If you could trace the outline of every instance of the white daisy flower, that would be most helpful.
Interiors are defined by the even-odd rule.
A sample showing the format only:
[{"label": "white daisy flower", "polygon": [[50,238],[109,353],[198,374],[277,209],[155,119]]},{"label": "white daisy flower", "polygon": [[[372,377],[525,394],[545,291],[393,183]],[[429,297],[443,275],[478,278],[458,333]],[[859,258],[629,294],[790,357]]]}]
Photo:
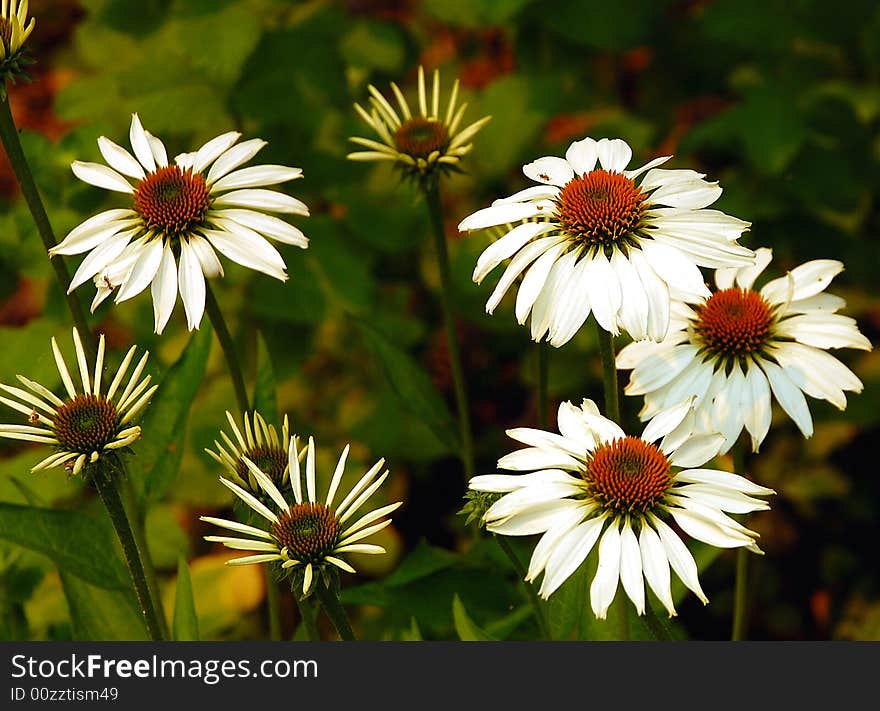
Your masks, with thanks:
[{"label": "white daisy flower", "polygon": [[699,267],[741,267],[754,263],[754,253],[736,241],[751,224],[707,207],[718,199],[723,189],[692,170],[659,169],[671,156],[657,158],[637,169],[627,170],[633,151],[622,139],[585,139],[572,143],[564,158],[546,156],[524,166],[523,173],[540,185],[522,190],[468,216],[458,225],[461,232],[507,224],[509,231],[481,254],[472,277],[477,284],[502,262],[512,257],[485,308],[491,314],[521,273],[515,311],[518,322],[523,325],[531,314],[531,336],[536,342],[546,338],[556,348],[569,341],[592,313],[601,327],[616,336],[622,328],[635,339],[662,340],[668,327],[670,295],[709,296]]},{"label": "white daisy flower", "polygon": [[863,386],[857,375],[826,350],[846,347],[871,351],[872,345],[859,331],[855,319],[835,313],[846,305],[842,298],[823,292],[845,265],[835,260],[813,260],[794,269],[786,275],[768,282],[758,291],[752,285],[772,259],[772,249],[760,248],[754,267],[716,271],[716,291],[691,303],[675,302],[668,335],[662,343],[635,342],[622,349],[616,360],[619,369],[633,369],[625,393],[646,397],[640,415],[643,421],[684,398],[694,396],[698,429],[723,433],[725,441],[721,452],[731,449],[744,427],[751,437],[752,450],[757,452],[771,424],[771,402],[774,398],[807,438],[812,435],[813,425],[805,394],[831,403],[841,410],[847,406],[845,391],[860,393]]},{"label": "white daisy flower", "polygon": [[24,64],[31,62],[22,56],[22,48],[35,27],[35,19],[31,18],[28,23],[29,0],[2,0],[0,7],[0,76],[4,81],[14,78],[16,74],[20,73]]},{"label": "white daisy flower", "polygon": [[54,337],[51,342],[54,357],[66,394],[57,395],[47,388],[21,375],[16,376],[25,389],[0,383],[0,390],[9,397],[0,396],[0,402],[27,416],[29,425],[0,425],[0,437],[37,442],[54,446],[56,451],[32,467],[33,472],[56,466],[64,466],[77,476],[88,463],[94,463],[105,454],[128,446],[140,437],[141,427],[132,424],[154,394],[158,386],[150,386],[151,375],[142,376],[149,354],[145,352],[122,387],[136,352],[135,345],[129,350],[106,391],[102,392],[105,341],[104,334],[100,336],[94,369],[89,366],[78,331],[74,327],[73,338],[82,392],[78,392],[74,381]]},{"label": "white daisy flower", "polygon": [[403,502],[397,502],[374,510],[349,523],[359,508],[377,491],[388,475],[387,470],[377,477],[385,464],[382,458],[366,472],[340,503],[334,504],[349,451],[349,446],[344,447],[323,503],[317,499],[314,440],[310,436],[305,459],[305,492],[303,485],[295,436],[290,442],[288,460],[293,502],[287,501],[273,481],[249,459],[245,460],[250,474],[270,499],[272,505],[265,505],[256,497],[234,482],[224,478],[219,480],[268,523],[264,529],[225,519],[203,516],[202,520],[248,537],[206,536],[204,540],[221,543],[232,549],[250,551],[248,555],[228,561],[229,565],[237,565],[278,562],[282,569],[296,575],[304,596],[310,594],[316,574],[335,568],[354,574],[355,569],[340,556],[346,553],[383,554],[386,550],[378,545],[361,542],[391,524],[391,520],[383,518],[397,509]]},{"label": "white daisy flower", "polygon": [[639,614],[645,613],[645,581],[672,617],[675,613],[670,586],[670,568],[703,602],[709,602],[699,583],[696,562],[670,523],[674,522],[686,535],[722,549],[743,547],[758,553],[755,534],[727,515],[770,508],[764,501],[753,497],[776,493],[733,473],[700,467],[716,454],[722,441],[721,435],[694,435],[690,401],[657,415],[640,437],[627,436],[617,424],[601,416],[592,400],[584,400],[580,409],[565,401],[558,410],[559,434],[525,427],[507,431],[508,436],[529,446],[500,458],[498,467],[528,474],[475,476],[469,483],[472,490],[505,494],[483,514],[488,530],[500,535],[542,535],[531,557],[526,581],[534,581],[543,573],[540,595],[547,599],[581,565],[598,541],[598,568],[590,588],[591,607],[597,618],[604,619],[620,582]]},{"label": "white daisy flower", "polygon": [[485,117],[464,126],[463,119],[468,103],[458,104],[459,80],[455,80],[446,109],[441,114],[439,69],[434,71],[430,98],[426,86],[424,68],[420,66],[418,70],[418,111],[410,106],[397,84],[390,83],[399,111],[372,85],[368,85],[370,96],[369,112],[355,102],[355,109],[364,122],[375,131],[379,140],[351,136],[350,141],[366,149],[348,154],[350,160],[365,162],[387,161],[395,164],[408,176],[420,179],[430,178],[441,172],[458,170],[458,164],[473,148],[472,139],[492,118]]},{"label": "white daisy flower", "polygon": [[199,327],[204,311],[206,291],[205,279],[223,275],[223,268],[215,250],[239,264],[286,282],[286,266],[279,252],[266,238],[306,249],[308,240],[299,229],[268,213],[308,216],[310,210],[299,200],[269,187],[302,177],[302,169],[276,165],[262,165],[240,168],[267,144],[259,138],[237,143],[242,134],[233,131],[214,138],[194,153],[180,154],[170,164],[162,141],[143,129],[138,115],[133,115],[129,139],[135,156],[102,135],[97,142],[107,165],[77,161],[72,164],[74,174],[86,183],[131,196],[130,207],[107,210],[85,221],[49,252],[51,256],[88,253],[71,280],[69,292],[93,278],[97,289],[92,311],[115,290],[117,304],[151,287],[157,333],[161,333],[169,320],[179,291],[184,306],[189,330]]}]

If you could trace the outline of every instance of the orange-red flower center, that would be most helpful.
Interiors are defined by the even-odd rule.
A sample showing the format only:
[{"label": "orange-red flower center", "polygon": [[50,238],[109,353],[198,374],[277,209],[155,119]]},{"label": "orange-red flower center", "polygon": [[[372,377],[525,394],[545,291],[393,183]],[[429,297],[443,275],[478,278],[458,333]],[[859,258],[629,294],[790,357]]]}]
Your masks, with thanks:
[{"label": "orange-red flower center", "polygon": [[204,177],[200,174],[173,165],[158,169],[140,182],[135,190],[134,197],[134,206],[148,228],[165,235],[174,236],[187,232],[202,222],[210,206],[209,191]]},{"label": "orange-red flower center", "polygon": [[768,341],[773,321],[773,313],[771,307],[758,292],[736,288],[731,288],[716,292],[701,306],[696,308],[697,318],[693,326],[695,332],[706,348],[717,355],[726,356],[744,356],[759,350]]},{"label": "orange-red flower center", "polygon": [[415,117],[404,122],[397,130],[394,135],[394,140],[398,150],[405,154],[415,157],[427,158],[432,152],[441,150],[447,142],[448,134],[445,124],[437,120],[420,117]]},{"label": "orange-red flower center", "polygon": [[645,196],[633,182],[622,174],[599,169],[573,179],[563,187],[556,199],[558,218],[563,230],[574,238],[590,244],[609,246],[632,235],[640,225],[643,217]]},{"label": "orange-red flower center", "polygon": [[593,452],[583,477],[589,486],[591,496],[606,508],[617,513],[647,512],[660,502],[672,484],[670,473],[670,462],[657,446],[636,437],[628,436],[599,446]]},{"label": "orange-red flower center", "polygon": [[306,563],[318,563],[331,554],[339,538],[340,526],[333,510],[320,503],[302,503],[291,507],[278,516],[278,520],[272,527],[272,532],[280,547],[286,547],[290,558]]}]

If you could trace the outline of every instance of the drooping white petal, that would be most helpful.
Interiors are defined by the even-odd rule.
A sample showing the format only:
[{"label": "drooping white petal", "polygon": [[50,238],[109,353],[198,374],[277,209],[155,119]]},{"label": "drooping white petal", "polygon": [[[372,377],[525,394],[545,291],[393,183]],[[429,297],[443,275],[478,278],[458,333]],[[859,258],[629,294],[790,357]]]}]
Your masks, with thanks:
[{"label": "drooping white petal", "polygon": [[189,331],[198,328],[204,313],[206,293],[205,279],[196,253],[186,240],[180,240],[180,247],[181,251],[178,272],[178,288],[184,305]]},{"label": "drooping white petal", "polygon": [[561,513],[572,509],[581,507],[583,503],[569,499],[564,499],[542,503],[502,520],[487,522],[487,530],[502,535],[531,535],[547,531]]},{"label": "drooping white petal", "polygon": [[[545,574],[540,590],[540,595],[546,599],[556,591],[564,581],[574,573],[587,557],[601,534],[606,519],[605,515],[582,522],[560,537],[556,544],[545,565]],[[545,538],[551,534],[549,530],[544,537]]]},{"label": "drooping white petal", "polygon": [[591,607],[597,619],[605,619],[616,592],[620,575],[621,549],[621,542],[618,522],[615,520],[610,523],[601,538],[598,551],[599,559],[597,571],[591,584],[590,593]]},{"label": "drooping white petal", "polygon": [[114,235],[91,251],[83,260],[75,273],[68,288],[68,293],[95,276],[98,272],[109,264],[120,255],[131,240],[133,233],[127,232]]},{"label": "drooping white petal", "polygon": [[702,274],[694,262],[674,247],[652,240],[647,240],[642,243],[642,251],[656,274],[667,283],[670,288],[674,289],[689,300],[694,299],[709,298],[712,294],[706,285]]},{"label": "drooping white petal", "polygon": [[560,244],[566,239],[562,236],[549,236],[540,238],[528,244],[519,251],[510,262],[501,277],[486,305],[486,311],[491,314],[497,306],[517,277],[536,259],[546,251]]},{"label": "drooping white petal", "polygon": [[669,562],[662,543],[658,535],[648,523],[644,521],[639,536],[639,546],[644,577],[651,589],[664,606],[671,617],[676,615],[671,593]]},{"label": "drooping white petal", "polygon": [[658,534],[666,554],[669,564],[688,589],[692,591],[704,604],[708,604],[708,599],[702,589],[699,582],[697,565],[691,553],[675,532],[665,523],[653,514],[649,514],[650,520]]},{"label": "drooping white petal", "polygon": [[151,290],[154,312],[154,329],[157,334],[161,334],[169,320],[177,297],[177,265],[170,245],[166,244],[163,248],[161,261],[152,282]]},{"label": "drooping white petal", "polygon": [[772,303],[781,303],[788,299],[788,282],[789,276],[794,287],[789,300],[794,301],[807,298],[825,290],[836,275],[843,271],[844,267],[843,263],[837,260],[821,259],[807,262],[790,271],[788,275],[770,281],[760,291],[761,295],[768,301]]},{"label": "drooping white petal", "polygon": [[759,365],[767,376],[773,394],[780,405],[796,424],[804,436],[808,438],[812,436],[813,430],[812,418],[807,404],[802,392],[778,365],[766,359],[758,359]]},{"label": "drooping white petal", "polygon": [[624,590],[635,606],[638,614],[645,614],[645,596],[641,555],[638,541],[627,519],[623,525],[620,535],[621,558],[620,563],[620,579]]},{"label": "drooping white petal", "polygon": [[679,426],[691,410],[693,406],[694,398],[690,398],[677,405],[662,411],[653,417],[644,430],[641,439],[647,442],[655,442],[674,430]]},{"label": "drooping white petal", "polygon": [[622,299],[619,281],[607,258],[602,251],[591,258],[585,257],[584,276],[586,280],[591,308],[594,316],[601,327],[613,335],[619,335],[617,316]]},{"label": "drooping white petal", "polygon": [[304,248],[309,244],[308,238],[299,229],[276,217],[252,210],[236,209],[221,210],[213,214],[219,218],[232,220],[238,223],[274,240]]},{"label": "drooping white petal", "polygon": [[471,279],[478,284],[482,282],[486,275],[506,259],[511,257],[529,242],[536,237],[555,228],[552,223],[540,222],[527,222],[513,228],[503,237],[492,243],[479,257]]},{"label": "drooping white petal", "polygon": [[216,249],[229,259],[248,268],[259,271],[282,281],[287,281],[284,261],[279,252],[264,238],[255,232],[241,225],[229,221],[224,223],[225,230],[202,230],[203,234]]},{"label": "drooping white petal", "polygon": [[116,303],[120,303],[142,292],[153,280],[159,268],[164,252],[162,240],[154,239],[143,248],[127,279],[118,292],[115,299]]},{"label": "drooping white petal", "polygon": [[646,337],[649,308],[647,296],[644,288],[636,270],[627,257],[618,250],[614,250],[611,259],[611,266],[618,279],[622,296],[621,304],[618,313],[618,320],[622,328],[634,339],[638,340]]},{"label": "drooping white petal", "polygon": [[658,341],[663,339],[669,326],[669,291],[665,282],[655,273],[642,253],[640,249],[632,249],[629,255],[630,262],[635,268],[646,294],[648,306],[647,332],[648,338]]},{"label": "drooping white petal", "polygon": [[717,434],[695,435],[668,456],[673,466],[688,467],[698,467],[717,455],[725,440],[723,435]]}]

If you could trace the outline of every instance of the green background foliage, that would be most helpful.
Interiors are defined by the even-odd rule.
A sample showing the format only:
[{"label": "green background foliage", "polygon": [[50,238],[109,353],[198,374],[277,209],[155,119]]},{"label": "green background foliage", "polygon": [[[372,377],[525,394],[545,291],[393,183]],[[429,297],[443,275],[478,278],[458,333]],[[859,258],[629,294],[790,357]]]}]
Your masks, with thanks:
[{"label": "green background foliage", "polygon": [[[870,0],[831,4],[817,0],[618,0],[614,2],[306,0],[49,0],[35,5],[34,83],[12,87],[11,100],[27,152],[58,237],[96,211],[118,205],[117,198],[74,179],[71,160],[100,160],[95,140],[101,133],[125,145],[132,111],[177,154],[231,128],[268,141],[259,162],[299,166],[305,177],[286,188],[310,205],[312,217],[294,221],[312,240],[308,250],[280,246],[292,278],[283,284],[225,261],[226,277],[213,284],[267,419],[289,414],[294,432],[316,436],[324,487],[341,448],[351,441],[348,485],[381,455],[393,473],[374,504],[406,500],[380,539],[389,555],[354,561],[360,575],[343,578],[343,596],[361,636],[377,639],[523,639],[538,633],[515,573],[496,545],[458,517],[466,484],[458,458],[452,387],[428,219],[418,194],[387,166],[346,162],[351,135],[368,135],[352,109],[371,83],[397,82],[412,96],[417,64],[441,68],[445,91],[459,75],[470,119],[492,114],[461,174],[443,185],[460,338],[472,402],[478,472],[492,472],[497,458],[512,448],[504,429],[535,424],[536,349],[515,321],[510,297],[489,318],[483,307],[497,275],[476,287],[469,274],[489,235],[457,235],[458,220],[497,197],[527,186],[520,165],[588,135],[626,138],[638,162],[674,152],[672,166],[697,168],[726,188],[716,207],[754,223],[743,244],[773,247],[778,271],[817,257],[841,259],[848,267],[833,285],[872,342],[880,329],[877,269],[880,264],[880,7]],[[768,639],[880,639],[880,578],[876,558],[880,495],[874,442],[880,433],[880,354],[842,353],[866,385],[844,413],[811,400],[817,433],[807,442],[782,415],[747,471],[779,492],[771,510],[751,517],[767,556],[755,563],[750,635]],[[144,521],[170,624],[177,639],[266,638],[265,583],[260,570],[225,568],[226,552],[202,539],[209,529],[197,516],[230,513],[231,499],[206,453],[234,404],[233,390],[208,323],[188,335],[179,302],[163,337],[153,335],[150,299],[143,295],[116,307],[108,300],[91,319],[112,347],[111,366],[132,342],[152,350],[151,370],[161,382],[128,468],[135,498],[149,507]],[[108,521],[92,493],[60,471],[28,473],[40,449],[2,441],[0,449],[0,635],[4,639],[131,639],[145,636]],[[18,371],[49,386],[58,384],[47,340],[54,334],[69,348],[68,314],[29,216],[6,166],[0,177],[0,381],[10,382]],[[729,634],[734,554],[695,548],[709,607],[677,589],[678,620],[630,621],[635,635],[723,639]],[[554,402],[602,397],[600,365],[592,330],[550,355],[550,393]],[[567,584],[548,607],[556,635],[604,635],[591,616],[572,616],[572,608],[586,593]],[[284,595],[283,632],[292,637],[298,614]],[[639,402],[624,399],[625,420],[634,432]],[[534,541],[514,540],[524,561]]]}]

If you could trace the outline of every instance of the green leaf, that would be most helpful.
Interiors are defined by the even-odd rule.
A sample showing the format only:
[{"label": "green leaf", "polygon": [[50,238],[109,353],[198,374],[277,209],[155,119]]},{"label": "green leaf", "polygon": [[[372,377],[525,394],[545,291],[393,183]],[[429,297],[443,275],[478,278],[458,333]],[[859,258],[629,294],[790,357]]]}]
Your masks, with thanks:
[{"label": "green leaf", "polygon": [[130,584],[124,565],[116,554],[114,531],[106,517],[93,517],[78,511],[57,510],[4,503],[0,503],[0,538],[47,556],[62,570],[73,572],[83,580],[99,587],[114,589],[128,589]]},{"label": "green leaf", "polygon": [[277,424],[279,416],[276,389],[276,378],[266,342],[262,332],[257,330],[257,359],[256,376],[253,399],[253,408],[258,412],[271,424]]},{"label": "green leaf", "polygon": [[586,614],[593,614],[587,610],[589,606],[589,572],[586,560],[548,599],[548,620],[552,639],[556,640],[569,638],[573,632],[580,630],[582,620]]},{"label": "green leaf", "polygon": [[188,565],[182,555],[178,562],[178,574],[176,590],[173,623],[173,637],[175,641],[197,641],[199,637],[198,622]]},{"label": "green leaf", "polygon": [[474,623],[468,614],[459,596],[456,594],[453,599],[453,617],[456,633],[461,641],[490,641],[493,639],[487,633]]},{"label": "green leaf", "polygon": [[455,450],[460,446],[455,425],[446,403],[427,374],[409,355],[392,343],[372,327],[360,322],[358,325],[365,341],[382,366],[388,381],[404,408],[430,428],[438,438],[451,449]]},{"label": "green leaf", "polygon": [[84,640],[117,641],[139,641],[149,639],[133,590],[108,590],[88,584],[76,575],[61,570],[60,577],[68,607],[75,639]]},{"label": "green leaf", "polygon": [[213,332],[209,324],[203,323],[199,331],[194,333],[180,358],[166,373],[141,423],[143,436],[135,446],[137,457],[133,459],[132,470],[141,470],[132,476],[131,480],[142,502],[158,500],[169,487],[178,473],[183,452],[188,417],[191,405],[204,374],[211,345]]}]

